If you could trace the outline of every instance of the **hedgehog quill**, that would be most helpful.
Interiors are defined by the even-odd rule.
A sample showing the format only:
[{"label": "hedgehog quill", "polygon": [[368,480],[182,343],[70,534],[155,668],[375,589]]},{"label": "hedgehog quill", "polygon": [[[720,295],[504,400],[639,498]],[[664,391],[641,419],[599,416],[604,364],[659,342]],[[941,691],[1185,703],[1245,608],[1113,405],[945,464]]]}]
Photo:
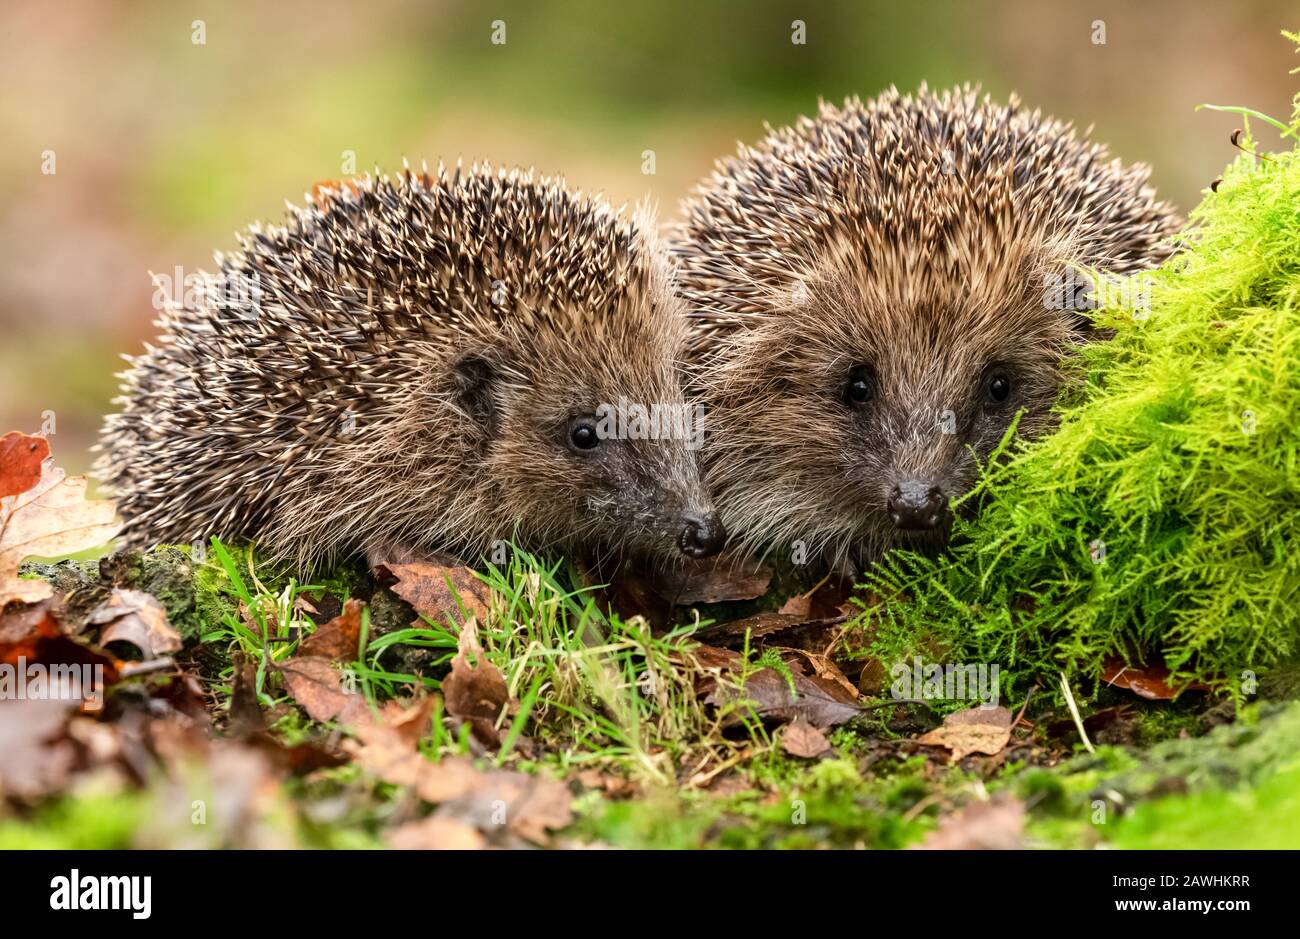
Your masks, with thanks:
[{"label": "hedgehog quill", "polygon": [[251,227],[203,284],[198,302],[167,307],[159,322],[163,335],[124,372],[120,412],[106,418],[97,473],[117,495],[127,544],[184,543],[216,536],[252,538],[271,555],[311,568],[342,553],[449,551],[476,558],[496,542],[514,539],[533,548],[584,546],[657,558],[708,556],[721,548],[724,534],[701,479],[694,445],[680,434],[601,434],[596,413],[610,402],[634,401],[673,410],[687,407],[677,363],[687,330],[669,258],[648,217],[626,218],[601,200],[571,191],[558,179],[479,166],[368,177],[327,190],[277,227]]},{"label": "hedgehog quill", "polygon": [[1078,285],[1147,269],[1168,258],[1180,219],[1146,184],[1147,168],[1123,165],[1069,126],[1012,102],[1003,106],[967,87],[936,94],[923,87],[913,96],[891,90],[873,101],[830,105],[721,162],[687,201],[672,241],[693,326],[689,358],[710,420],[705,460],[724,523],[748,549],[805,546],[809,553],[849,567],[872,560],[892,544],[927,550],[945,542],[951,500],[971,489],[979,468],[1020,411],[1019,431],[1034,435],[1049,426],[1064,355],[1090,332]]}]

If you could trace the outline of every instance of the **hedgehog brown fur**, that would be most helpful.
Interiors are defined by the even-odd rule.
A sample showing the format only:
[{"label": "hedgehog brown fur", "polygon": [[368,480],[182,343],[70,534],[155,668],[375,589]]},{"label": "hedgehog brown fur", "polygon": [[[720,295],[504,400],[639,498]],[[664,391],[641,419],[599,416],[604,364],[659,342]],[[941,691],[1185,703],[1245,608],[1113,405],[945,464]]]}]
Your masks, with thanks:
[{"label": "hedgehog brown fur", "polygon": [[342,550],[435,549],[474,553],[511,538],[536,548],[574,544],[658,556],[715,551],[721,536],[688,439],[601,439],[589,450],[575,441],[599,404],[620,401],[684,405],[677,365],[686,325],[673,290],[671,263],[647,218],[627,219],[600,200],[570,192],[561,180],[477,166],[359,179],[291,212],[284,227],[252,227],[204,284],[199,302],[167,308],[159,322],[164,334],[123,373],[122,413],[107,417],[97,470],[117,495],[130,545],[250,535],[273,554],[309,566]]},{"label": "hedgehog brown fur", "polygon": [[1179,219],[1147,186],[1145,166],[1126,167],[1063,123],[1011,103],[998,105],[968,86],[936,95],[923,88],[914,96],[891,90],[866,105],[855,98],[777,131],[721,163],[688,200],[673,242],[692,322],[691,358],[707,413],[706,463],[724,523],[750,548],[804,546],[833,560],[869,560],[894,543],[923,547],[941,543],[951,519],[947,501],[971,488],[978,468],[1021,408],[1020,431],[1033,434],[1048,425],[1062,358],[1088,331],[1068,286],[1072,270],[1122,275],[1154,266],[1168,257]]}]

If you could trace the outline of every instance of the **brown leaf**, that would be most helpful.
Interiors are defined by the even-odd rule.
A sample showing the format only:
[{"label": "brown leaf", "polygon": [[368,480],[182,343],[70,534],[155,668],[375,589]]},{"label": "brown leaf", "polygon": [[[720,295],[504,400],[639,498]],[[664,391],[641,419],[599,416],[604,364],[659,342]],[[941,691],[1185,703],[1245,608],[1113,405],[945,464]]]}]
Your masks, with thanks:
[{"label": "brown leaf", "polygon": [[950,762],[956,762],[973,753],[992,755],[1000,753],[1009,741],[1013,716],[1008,709],[1001,707],[988,708],[977,706],[972,708],[949,715],[941,726],[917,738],[920,744],[945,748],[951,751]]},{"label": "brown leaf", "polygon": [[813,758],[820,756],[832,749],[829,740],[806,720],[799,715],[784,728],[781,739],[782,745],[786,752],[798,757]]},{"label": "brown leaf", "polygon": [[500,737],[495,725],[511,702],[508,687],[500,671],[480,653],[477,667],[470,665],[466,653],[463,651],[453,659],[451,673],[441,682],[447,714],[470,722],[475,737],[486,746],[500,746]]},{"label": "brown leaf", "polygon": [[837,690],[843,693],[842,699],[848,702],[857,702],[861,696],[859,689],[844,674],[837,664],[826,655],[801,649],[789,649],[788,654],[802,656],[813,669],[815,679],[829,689],[838,686]]},{"label": "brown leaf", "polygon": [[488,845],[483,835],[474,827],[456,819],[434,815],[418,821],[407,823],[393,830],[388,836],[388,843],[391,848],[402,850],[480,850]]},{"label": "brown leaf", "polygon": [[[389,702],[377,720],[369,714],[352,728],[356,738],[343,745],[364,770],[389,784],[410,787],[420,799],[440,806],[433,817],[470,827],[491,837],[504,831],[540,844],[545,843],[547,829],[564,827],[571,821],[570,796],[564,784],[507,770],[478,770],[467,757],[445,757],[435,764],[416,749],[428,728],[436,696],[403,705]],[[404,845],[421,837],[464,836],[463,829],[445,828],[429,823],[428,830],[412,826],[400,836]]]},{"label": "brown leaf", "polygon": [[[420,741],[430,728],[430,719],[439,699],[435,695],[411,702],[388,701],[377,718],[369,711],[360,715],[351,729],[356,739],[346,742],[345,748],[363,768],[380,779],[391,784],[414,787],[421,797],[434,802],[460,795],[473,784],[472,765],[450,758],[434,764],[417,750]],[[467,765],[471,773],[468,781],[464,770]]]},{"label": "brown leaf", "polygon": [[53,598],[34,604],[16,605],[0,614],[0,662],[16,664],[18,656],[23,656],[30,660],[35,660],[37,640],[44,638],[56,638],[64,635],[56,615],[58,604]]},{"label": "brown leaf", "polygon": [[54,699],[24,699],[12,700],[0,698],[0,787],[0,795],[30,798],[64,790],[77,758],[76,746],[66,738],[66,727],[75,709],[73,702]]},{"label": "brown leaf", "polygon": [[0,498],[16,495],[34,487],[40,479],[43,461],[49,456],[49,444],[47,438],[26,435],[13,430],[0,438]]},{"label": "brown leaf", "polygon": [[[706,703],[718,706],[745,700],[752,702],[754,709],[763,718],[785,722],[801,716],[816,728],[824,729],[848,721],[860,713],[861,709],[849,696],[849,692],[836,688],[833,682],[822,684],[792,669],[793,695],[787,678],[769,667],[747,674],[742,688],[738,690],[732,685],[716,682],[705,698]],[[734,651],[699,645],[691,652],[706,670],[716,670],[720,675],[733,677],[740,672],[743,658]]]},{"label": "brown leaf", "polygon": [[[33,606],[24,606],[0,616],[0,663],[19,669],[27,669],[34,665],[46,666],[45,675],[53,676],[50,666],[76,666],[80,668],[75,677],[82,679],[80,689],[83,699],[83,710],[97,712],[103,705],[105,690],[119,681],[126,665],[110,655],[65,636],[55,616],[56,603],[48,600]],[[78,689],[69,687],[64,690],[70,694]],[[91,680],[88,688],[84,680],[87,676]]]},{"label": "brown leaf", "polygon": [[108,599],[89,614],[86,622],[104,626],[99,639],[100,645],[106,646],[111,642],[123,641],[135,646],[146,660],[181,650],[183,644],[180,634],[168,621],[165,608],[155,597],[141,591],[114,587]]},{"label": "brown leaf", "polygon": [[1204,691],[1209,689],[1206,685],[1198,683],[1189,683],[1176,688],[1170,685],[1170,670],[1162,664],[1145,665],[1127,665],[1119,658],[1109,658],[1103,664],[1101,679],[1112,686],[1126,688],[1141,697],[1151,700],[1172,700],[1184,691]]},{"label": "brown leaf", "polygon": [[407,560],[407,561],[377,564],[374,569],[379,576],[397,578],[389,589],[412,606],[416,613],[434,622],[450,626],[462,623],[472,618],[485,623],[491,604],[491,590],[469,567],[444,564],[436,560]]},{"label": "brown leaf", "polygon": [[359,599],[349,599],[340,614],[317,629],[299,647],[298,656],[322,657],[340,663],[354,661],[358,655],[363,605]]},{"label": "brown leaf", "polygon": [[1024,806],[1019,800],[1008,798],[997,798],[992,800],[971,803],[957,813],[945,817],[939,822],[939,827],[913,848],[920,850],[1011,850],[1023,848]]},{"label": "brown leaf", "polygon": [[[18,567],[26,557],[56,557],[100,546],[116,535],[121,527],[112,501],[87,501],[85,495],[87,482],[84,477],[67,477],[63,470],[54,466],[51,458],[42,463],[40,477],[34,486],[0,499],[0,609],[13,600],[35,602],[50,596],[53,590],[44,580],[18,579]],[[22,476],[21,468],[11,484],[16,485]]]},{"label": "brown leaf", "polygon": [[278,665],[290,694],[307,712],[312,719],[319,721],[330,721],[337,718],[347,723],[354,715],[363,713],[367,705],[363,696],[355,692],[348,692],[342,686],[342,675],[327,658],[316,656],[296,656]]}]

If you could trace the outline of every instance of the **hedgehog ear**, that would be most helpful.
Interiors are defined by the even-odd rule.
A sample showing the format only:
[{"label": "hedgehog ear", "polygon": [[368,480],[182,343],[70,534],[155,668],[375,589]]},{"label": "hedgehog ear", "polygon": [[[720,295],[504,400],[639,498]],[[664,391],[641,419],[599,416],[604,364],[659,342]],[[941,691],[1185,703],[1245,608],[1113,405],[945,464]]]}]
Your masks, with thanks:
[{"label": "hedgehog ear", "polygon": [[498,413],[496,398],[496,370],[486,358],[471,353],[456,362],[452,370],[453,394],[458,405],[489,435],[495,432]]}]

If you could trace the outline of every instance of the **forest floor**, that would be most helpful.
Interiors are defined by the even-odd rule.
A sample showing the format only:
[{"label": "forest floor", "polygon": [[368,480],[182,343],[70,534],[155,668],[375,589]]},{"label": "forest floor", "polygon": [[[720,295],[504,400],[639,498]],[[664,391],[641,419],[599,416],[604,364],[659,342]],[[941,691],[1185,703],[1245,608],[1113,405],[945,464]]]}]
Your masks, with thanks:
[{"label": "forest floor", "polygon": [[0,701],[0,847],[620,847],[624,848],[1291,847],[1300,835],[1300,670],[1276,669],[1242,702],[1167,686],[1158,672],[1130,668],[1062,697],[1059,676],[1044,675],[1013,702],[995,698],[990,684],[925,685],[922,660],[897,666],[864,657],[854,636],[866,598],[829,582],[792,586],[792,576],[753,565],[671,583],[546,564],[520,552],[478,574],[446,558],[349,569],[306,585],[256,564],[248,550],[218,544],[23,568],[52,587],[52,597],[0,613],[0,661],[101,666],[102,693],[82,703],[51,695]]}]

